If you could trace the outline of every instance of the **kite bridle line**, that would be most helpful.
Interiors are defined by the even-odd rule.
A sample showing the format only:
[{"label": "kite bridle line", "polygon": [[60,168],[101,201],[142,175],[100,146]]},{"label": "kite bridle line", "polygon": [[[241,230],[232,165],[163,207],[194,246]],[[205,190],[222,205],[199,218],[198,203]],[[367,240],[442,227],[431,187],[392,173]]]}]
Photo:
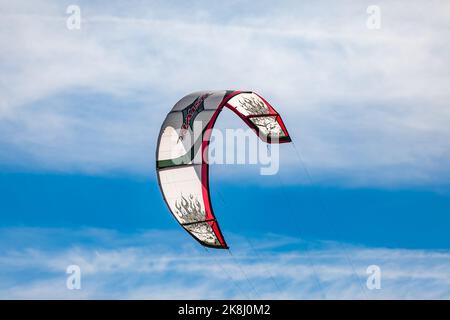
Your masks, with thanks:
[{"label": "kite bridle line", "polygon": [[[276,280],[274,276],[272,270],[271,272],[270,267],[265,267],[264,264],[261,264],[264,269],[264,272],[269,275],[269,277],[274,285],[277,291],[281,293],[282,291],[280,286]],[[246,240],[254,254],[261,262],[263,261],[262,257],[257,251],[253,245],[249,238],[244,235],[240,236]],[[219,189],[215,190],[213,190],[213,194],[217,195],[224,207],[230,208],[228,204],[222,195]]]},{"label": "kite bridle line", "polygon": [[251,296],[241,288],[241,287],[238,283],[230,274],[224,267],[212,252],[211,254],[210,251],[207,246],[200,246],[205,250],[207,254],[207,258],[210,259],[212,254],[212,257],[214,261],[219,267],[225,275],[238,290],[239,291],[245,296],[247,297],[247,299],[251,300]]},{"label": "kite bridle line", "polygon": [[[313,252],[309,247],[309,243],[304,238],[305,244],[305,255],[308,263],[312,271],[315,281],[323,300],[326,300],[326,291],[321,281],[318,273],[312,258],[309,251]],[[289,212],[291,212],[287,216],[292,226],[296,226],[298,235],[302,240],[302,234],[305,234],[299,224],[295,221],[293,213],[295,212],[295,206],[293,206],[289,196],[286,201],[290,208]],[[276,174],[280,185],[284,188],[286,188],[286,186],[283,182],[279,174]]]},{"label": "kite bridle line", "polygon": [[[354,264],[350,256],[347,251],[348,251],[344,243],[336,242],[338,246],[341,246],[341,248],[347,261],[351,268],[353,276],[355,277],[359,287],[362,293],[366,300],[369,299],[365,290],[362,285],[362,281],[360,277],[357,273],[355,269]],[[313,181],[311,175],[296,146],[294,141],[292,141],[292,145],[300,164],[306,175],[308,179],[308,183],[313,187]],[[316,201],[317,206],[324,216],[326,216],[326,209],[322,201]],[[330,219],[321,219],[327,223],[328,223],[328,226],[333,232],[337,229],[331,224]]]}]

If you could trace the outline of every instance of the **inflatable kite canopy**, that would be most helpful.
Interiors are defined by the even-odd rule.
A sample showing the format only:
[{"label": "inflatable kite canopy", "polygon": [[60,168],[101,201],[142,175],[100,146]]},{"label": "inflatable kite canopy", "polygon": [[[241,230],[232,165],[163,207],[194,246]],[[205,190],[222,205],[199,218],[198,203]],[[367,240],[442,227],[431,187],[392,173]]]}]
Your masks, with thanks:
[{"label": "inflatable kite canopy", "polygon": [[280,116],[270,104],[256,93],[244,91],[205,91],[190,94],[178,101],[169,113],[162,125],[157,144],[156,159],[156,168],[160,188],[167,206],[180,225],[192,236],[204,246],[215,248],[229,249],[222,234],[212,208],[210,197],[208,173],[208,147],[212,129],[219,114],[225,106],[238,115],[262,140],[268,143],[283,143],[292,141]]}]

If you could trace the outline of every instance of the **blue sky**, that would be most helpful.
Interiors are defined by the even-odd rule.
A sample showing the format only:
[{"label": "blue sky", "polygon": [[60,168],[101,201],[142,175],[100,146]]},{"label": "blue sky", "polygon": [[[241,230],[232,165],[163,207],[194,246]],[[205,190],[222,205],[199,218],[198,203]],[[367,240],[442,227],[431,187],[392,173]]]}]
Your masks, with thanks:
[{"label": "blue sky", "polygon": [[[79,0],[82,17],[81,30],[67,30],[65,9],[73,2],[37,1],[0,2],[0,25],[4,31],[0,36],[0,216],[0,298],[340,298],[450,298],[450,128],[449,86],[450,82],[449,4],[437,1],[378,2],[382,11],[381,30],[368,30],[366,24],[368,2],[345,1],[339,6],[330,0],[298,5],[298,1],[213,4],[201,1],[171,5],[155,1],[108,2]],[[165,114],[180,97],[195,90],[231,88],[254,90],[266,98],[279,110],[311,177],[310,181],[291,144],[281,146],[281,170],[277,176],[260,176],[258,165],[214,165],[211,170],[212,201],[223,231],[234,254],[203,249],[179,228],[162,201],[154,173],[154,151],[158,131]],[[78,291],[67,290],[65,268],[71,264],[81,265],[83,289]],[[382,290],[366,289],[366,267],[379,264],[382,272]],[[217,128],[244,127],[232,113],[222,112]],[[212,270],[209,278],[202,274],[205,269]]]}]

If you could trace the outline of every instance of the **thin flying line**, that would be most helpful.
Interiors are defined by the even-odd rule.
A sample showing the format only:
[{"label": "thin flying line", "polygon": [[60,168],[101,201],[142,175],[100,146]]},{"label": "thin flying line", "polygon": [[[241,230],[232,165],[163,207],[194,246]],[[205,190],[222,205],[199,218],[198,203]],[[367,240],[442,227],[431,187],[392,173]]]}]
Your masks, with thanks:
[{"label": "thin flying line", "polygon": [[[269,268],[265,268],[265,270],[269,275],[269,277],[271,280],[275,285],[277,291],[281,293],[282,291],[279,285],[273,275],[273,274]],[[261,256],[254,247],[252,243],[248,237],[244,236],[243,237],[249,244],[251,249],[255,255],[259,258],[261,262],[263,261]],[[220,190],[215,191],[217,192],[213,192],[218,195],[221,202],[222,202],[224,206],[229,207],[227,203],[221,193]]]},{"label": "thin flying line", "polygon": [[[358,275],[356,271],[353,263],[347,252],[347,250],[344,245],[345,244],[337,242],[338,245],[342,246],[343,252],[348,264],[350,265],[354,276],[356,276],[356,280],[361,290],[367,301],[368,297],[367,294],[362,285],[362,281],[360,276]],[[309,172],[294,142],[292,142],[293,147],[302,166],[309,180],[309,182],[311,186],[313,185],[313,181]],[[325,213],[326,211],[323,206],[321,202],[316,201],[316,205],[317,203],[319,205],[322,212]],[[336,229],[331,225],[330,224],[330,220],[328,219],[324,219],[334,231]]]},{"label": "thin flying line", "polygon": [[[326,299],[326,291],[323,286],[321,282],[320,278],[313,261],[309,253],[310,249],[308,247],[309,245],[305,238],[305,253],[307,261],[311,268],[313,272],[314,278],[319,289],[324,300]],[[300,239],[302,236],[303,232],[301,227],[297,225],[297,230],[300,235]],[[296,225],[293,220],[293,218],[292,213],[288,215],[293,225]],[[288,202],[291,209],[290,211],[293,212],[292,208],[292,204],[290,199],[288,196]],[[280,184],[284,187],[285,187],[279,175],[277,175]]]},{"label": "thin flying line", "polygon": [[[221,269],[227,277],[234,285],[238,290],[239,291],[250,300],[251,298],[249,294],[244,291],[241,287],[237,282],[222,265],[213,254],[212,257],[215,262]],[[202,246],[208,254],[208,258],[210,257],[208,248],[203,246]]]},{"label": "thin flying line", "polygon": [[245,271],[237,259],[235,258],[230,249],[227,250],[230,255],[240,270],[244,276],[250,287],[256,294],[257,296],[261,297],[259,293],[255,287],[251,282],[248,277]]}]

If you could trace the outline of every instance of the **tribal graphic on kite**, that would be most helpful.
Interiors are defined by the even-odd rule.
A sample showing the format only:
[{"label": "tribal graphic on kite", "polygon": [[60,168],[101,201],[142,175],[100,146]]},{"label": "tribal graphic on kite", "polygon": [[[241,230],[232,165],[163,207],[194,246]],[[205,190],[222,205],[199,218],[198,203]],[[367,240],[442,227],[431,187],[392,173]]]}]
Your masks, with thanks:
[{"label": "tribal graphic on kite", "polygon": [[199,97],[191,104],[182,110],[183,118],[183,123],[181,127],[180,137],[181,141],[186,134],[189,127],[192,131],[193,129],[193,123],[195,119],[198,114],[199,113],[204,110],[204,101],[209,94],[208,93]]},{"label": "tribal graphic on kite", "polygon": [[[215,248],[228,249],[227,245],[213,211],[210,198],[209,181],[208,148],[212,129],[219,114],[225,106],[238,115],[262,140],[268,143],[284,143],[292,141],[280,116],[270,104],[256,93],[245,91],[209,91],[189,94],[176,103],[163,122],[157,143],[156,158],[156,169],[160,188],[164,199],[170,211],[177,221],[192,237],[205,246]],[[201,133],[194,139],[184,139],[188,136],[194,137],[194,122],[199,124]]]}]

